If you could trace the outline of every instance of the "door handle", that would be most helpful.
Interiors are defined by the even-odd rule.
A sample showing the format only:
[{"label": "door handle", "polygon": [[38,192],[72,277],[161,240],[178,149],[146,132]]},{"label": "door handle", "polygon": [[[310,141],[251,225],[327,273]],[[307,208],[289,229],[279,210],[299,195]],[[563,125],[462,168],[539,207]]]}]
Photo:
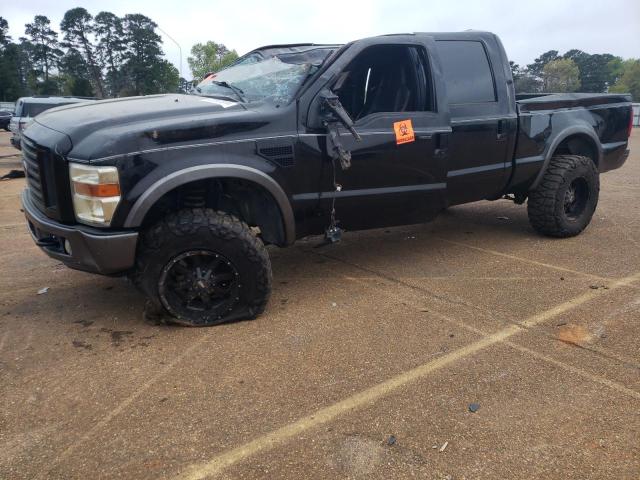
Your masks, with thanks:
[{"label": "door handle", "polygon": [[506,132],[506,121],[504,120],[500,120],[498,121],[496,138],[499,142],[505,139],[507,135]]},{"label": "door handle", "polygon": [[436,134],[434,154],[435,158],[442,158],[446,156],[449,146],[449,141],[450,133],[439,133]]}]

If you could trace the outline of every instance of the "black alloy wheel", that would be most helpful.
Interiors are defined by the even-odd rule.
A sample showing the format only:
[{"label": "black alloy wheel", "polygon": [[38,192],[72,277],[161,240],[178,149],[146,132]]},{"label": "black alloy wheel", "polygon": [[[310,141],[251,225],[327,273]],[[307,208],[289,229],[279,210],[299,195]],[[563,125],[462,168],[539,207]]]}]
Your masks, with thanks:
[{"label": "black alloy wheel", "polygon": [[173,259],[164,267],[158,283],[158,291],[161,302],[170,313],[177,317],[198,318],[198,323],[208,323],[213,320],[219,320],[232,311],[239,299],[239,291],[242,286],[239,281],[239,274],[236,268],[228,259],[217,253],[206,250],[196,250],[182,253]]},{"label": "black alloy wheel", "polygon": [[565,192],[564,205],[564,210],[566,215],[569,220],[577,220],[584,211],[589,199],[589,187],[587,181],[584,177],[580,177],[573,180]]}]

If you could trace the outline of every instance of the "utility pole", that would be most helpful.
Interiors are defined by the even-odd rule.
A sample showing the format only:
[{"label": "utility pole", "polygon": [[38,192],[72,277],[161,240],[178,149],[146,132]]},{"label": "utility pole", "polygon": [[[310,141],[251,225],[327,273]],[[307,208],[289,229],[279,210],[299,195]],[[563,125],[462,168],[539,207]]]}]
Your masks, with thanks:
[{"label": "utility pole", "polygon": [[157,26],[158,30],[159,30],[171,40],[177,46],[179,50],[180,60],[180,67],[179,71],[181,79],[182,78],[184,78],[182,72],[182,50],[180,44],[165,31],[161,28],[162,27]]}]

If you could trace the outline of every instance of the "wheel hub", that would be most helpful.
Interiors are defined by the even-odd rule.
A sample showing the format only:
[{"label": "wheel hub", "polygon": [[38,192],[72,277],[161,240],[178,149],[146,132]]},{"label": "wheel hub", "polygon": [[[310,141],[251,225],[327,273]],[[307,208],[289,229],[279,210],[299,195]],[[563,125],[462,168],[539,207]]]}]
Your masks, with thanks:
[{"label": "wheel hub", "polygon": [[210,324],[231,312],[238,301],[241,287],[236,267],[227,259],[218,253],[206,250],[197,250],[183,253],[175,257],[164,267],[159,281],[158,288],[160,299],[165,307],[176,317],[187,320],[194,324]]},{"label": "wheel hub", "polygon": [[584,211],[589,198],[589,188],[586,179],[581,177],[573,180],[565,192],[564,201],[564,211],[566,216],[571,220],[577,219]]}]

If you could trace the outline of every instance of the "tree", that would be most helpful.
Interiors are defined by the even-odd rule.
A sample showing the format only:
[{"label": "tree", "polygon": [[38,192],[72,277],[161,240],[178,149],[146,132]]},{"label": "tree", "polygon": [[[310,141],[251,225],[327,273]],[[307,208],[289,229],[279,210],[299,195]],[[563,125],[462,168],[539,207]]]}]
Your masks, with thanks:
[{"label": "tree", "polygon": [[32,52],[34,63],[44,75],[44,81],[48,84],[49,78],[49,74],[56,64],[58,58],[62,55],[62,51],[59,49],[58,34],[50,28],[50,21],[46,16],[40,15],[36,15],[33,23],[26,24],[25,32],[31,39],[33,46]]},{"label": "tree", "polygon": [[530,74],[527,68],[523,68],[511,61],[509,61],[510,66],[514,83],[514,88],[517,93],[534,93],[539,91],[540,87],[540,82]]},{"label": "tree", "polygon": [[542,80],[543,72],[544,67],[550,62],[559,59],[558,51],[554,50],[551,50],[544,53],[534,60],[534,63],[527,65],[527,70],[529,74],[535,79]]},{"label": "tree", "polygon": [[615,57],[609,62],[607,67],[610,75],[610,80],[609,87],[615,85],[624,72],[624,60],[620,57]]},{"label": "tree", "polygon": [[11,43],[11,38],[8,34],[8,24],[7,20],[0,16],[0,50],[5,48]]},{"label": "tree", "polygon": [[160,61],[163,54],[161,47],[161,38],[155,31],[157,24],[147,17],[140,14],[129,14],[124,17],[123,24],[127,49],[124,56],[126,73],[132,83],[127,93],[135,95],[155,93],[154,80],[149,74]]},{"label": "tree", "polygon": [[170,93],[178,91],[180,83],[179,71],[175,66],[165,59],[160,59],[154,66],[150,74],[152,85],[152,93]]},{"label": "tree", "polygon": [[514,88],[516,93],[536,93],[540,91],[541,84],[540,81],[535,78],[525,71],[518,78],[514,80]]},{"label": "tree", "polygon": [[576,92],[580,87],[580,71],[575,62],[569,59],[557,59],[549,62],[545,65],[542,72],[544,89],[545,92]]},{"label": "tree", "polygon": [[78,53],[79,54],[74,56],[75,60],[81,59],[85,62],[85,67],[88,71],[97,92],[100,97],[105,97],[102,77],[102,73],[97,60],[95,52],[95,47],[88,37],[94,33],[95,27],[93,23],[93,17],[89,14],[87,10],[81,7],[77,7],[67,11],[64,16],[60,26],[62,32],[64,32],[65,47]]},{"label": "tree", "polygon": [[614,86],[610,90],[611,92],[620,93],[630,93],[634,101],[640,101],[640,59],[628,59],[622,63],[622,74]]},{"label": "tree", "polygon": [[111,96],[115,96],[119,93],[123,86],[122,79],[122,69],[126,47],[124,31],[122,21],[119,17],[110,12],[102,11],[95,16],[95,34],[98,40],[98,49],[100,63],[105,70],[105,84],[107,92]]},{"label": "tree", "polygon": [[110,12],[101,12],[94,18],[85,8],[73,8],[66,12],[60,25],[63,40],[58,42],[58,34],[51,28],[49,19],[42,15],[35,16],[34,21],[25,25],[26,36],[14,43],[8,35],[8,22],[0,16],[0,100],[14,100],[20,96],[32,94],[64,94],[82,96],[98,95],[104,97],[110,96],[139,95],[167,92],[175,92],[188,87],[189,82],[179,77],[177,69],[163,57],[161,37],[155,32],[157,26],[148,16],[133,14],[120,18]]},{"label": "tree", "polygon": [[194,79],[202,80],[207,72],[217,72],[237,59],[239,54],[234,50],[229,50],[225,45],[216,43],[212,41],[209,41],[204,44],[200,43],[195,44],[191,49],[191,54],[188,58],[187,61],[192,72]]},{"label": "tree", "polygon": [[87,64],[81,53],[75,49],[69,49],[59,61],[60,81],[63,95],[84,96],[93,96],[94,90],[91,81],[91,77],[87,68]]},{"label": "tree", "polygon": [[616,79],[611,69],[611,63],[616,57],[610,54],[590,54],[577,49],[573,49],[564,54],[563,58],[573,60],[577,65],[580,71],[581,92],[605,92],[609,86],[613,85]]},{"label": "tree", "polygon": [[8,23],[4,18],[0,17],[0,100],[5,101],[10,101],[21,96],[25,93],[19,73],[20,71],[20,53],[18,45],[11,42],[11,38],[7,33],[9,28]]}]

